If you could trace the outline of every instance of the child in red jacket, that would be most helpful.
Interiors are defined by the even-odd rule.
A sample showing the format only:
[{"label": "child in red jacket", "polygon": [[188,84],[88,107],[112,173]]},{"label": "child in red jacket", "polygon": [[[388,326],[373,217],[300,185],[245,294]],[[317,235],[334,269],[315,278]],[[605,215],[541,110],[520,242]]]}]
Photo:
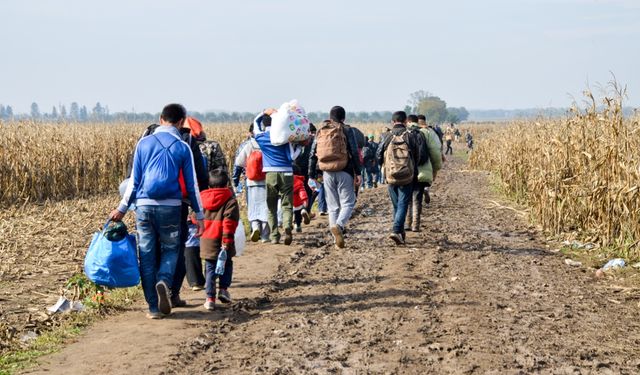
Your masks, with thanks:
[{"label": "child in red jacket", "polygon": [[293,206],[295,225],[296,232],[302,232],[301,224],[304,220],[304,224],[310,224],[310,216],[306,208],[308,201],[308,196],[305,187],[305,180],[304,176],[298,175],[294,175],[294,183]]},{"label": "child in red jacket", "polygon": [[[232,191],[228,187],[229,177],[224,171],[217,169],[209,172],[209,183],[210,189],[204,190],[201,194],[204,210],[204,217],[205,230],[200,239],[200,257],[205,260],[205,288],[207,297],[204,307],[211,311],[215,309],[216,292],[215,283],[217,277],[219,280],[219,286],[218,299],[223,303],[231,303],[231,298],[228,289],[232,282],[233,264],[232,258],[235,254],[234,236],[240,217],[238,204]],[[224,249],[226,253],[226,260],[222,274],[216,274],[216,267],[219,256]]]}]

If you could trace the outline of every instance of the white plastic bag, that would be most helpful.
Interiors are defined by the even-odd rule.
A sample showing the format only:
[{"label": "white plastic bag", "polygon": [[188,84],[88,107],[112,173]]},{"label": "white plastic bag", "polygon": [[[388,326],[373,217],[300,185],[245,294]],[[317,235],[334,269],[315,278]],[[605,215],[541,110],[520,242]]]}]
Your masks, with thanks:
[{"label": "white plastic bag", "polygon": [[235,256],[241,256],[244,252],[244,251],[246,244],[246,234],[244,226],[242,221],[240,220],[234,235],[234,241],[236,253]]},{"label": "white plastic bag", "polygon": [[296,99],[283,103],[277,111],[271,115],[272,120],[271,129],[271,143],[276,146],[285,144],[291,142],[295,143],[307,141],[310,137],[309,127],[310,123],[303,107],[298,104]]}]

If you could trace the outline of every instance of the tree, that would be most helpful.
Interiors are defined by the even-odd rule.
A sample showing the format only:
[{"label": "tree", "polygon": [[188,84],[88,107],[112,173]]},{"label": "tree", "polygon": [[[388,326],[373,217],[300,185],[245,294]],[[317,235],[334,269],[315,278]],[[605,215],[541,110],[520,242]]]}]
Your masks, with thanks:
[{"label": "tree", "polygon": [[40,114],[39,107],[37,103],[33,102],[31,105],[31,116],[33,119],[37,119],[40,118],[41,115]]},{"label": "tree", "polygon": [[422,101],[426,99],[435,96],[430,93],[424,90],[419,90],[410,94],[407,102],[407,106],[405,107],[405,111],[408,114],[414,114],[419,112],[419,106]]},{"label": "tree", "polygon": [[13,110],[11,106],[9,105],[8,104],[5,108],[5,114],[6,118],[10,119],[13,118]]},{"label": "tree", "polygon": [[5,108],[4,105],[0,104],[0,119],[4,119],[6,116]]},{"label": "tree", "polygon": [[425,115],[428,123],[432,123],[436,124],[443,123],[447,118],[448,113],[446,107],[446,102],[436,96],[431,96],[422,99],[419,103],[417,109],[416,113]]},{"label": "tree", "polygon": [[81,109],[79,110],[79,114],[78,119],[83,122],[87,121],[88,119],[88,112],[87,107],[83,105]]},{"label": "tree", "polygon": [[452,123],[459,123],[460,121],[464,121],[468,119],[469,113],[466,109],[465,107],[460,107],[458,108],[448,108],[447,111],[448,112],[446,121]]},{"label": "tree", "polygon": [[66,119],[67,115],[67,113],[65,105],[60,105],[60,116],[62,119]]},{"label": "tree", "polygon": [[80,118],[79,107],[78,103],[76,102],[72,102],[70,106],[70,110],[69,114],[71,119],[75,121],[76,121]]},{"label": "tree", "polygon": [[99,120],[103,120],[105,111],[100,102],[97,102],[92,111],[92,117],[95,119]]},{"label": "tree", "polygon": [[59,115],[58,116],[58,112],[56,106],[53,106],[51,114],[51,118],[53,119],[57,119]]}]

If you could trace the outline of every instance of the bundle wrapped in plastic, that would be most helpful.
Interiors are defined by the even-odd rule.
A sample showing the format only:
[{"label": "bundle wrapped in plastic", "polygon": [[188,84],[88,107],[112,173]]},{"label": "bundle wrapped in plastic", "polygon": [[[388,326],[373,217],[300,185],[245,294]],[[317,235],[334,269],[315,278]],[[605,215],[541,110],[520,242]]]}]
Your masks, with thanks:
[{"label": "bundle wrapped in plastic", "polygon": [[296,99],[283,103],[278,110],[271,115],[272,122],[271,127],[271,143],[274,145],[282,145],[290,142],[295,143],[302,143],[306,141],[310,138],[310,123],[303,107],[298,104]]}]

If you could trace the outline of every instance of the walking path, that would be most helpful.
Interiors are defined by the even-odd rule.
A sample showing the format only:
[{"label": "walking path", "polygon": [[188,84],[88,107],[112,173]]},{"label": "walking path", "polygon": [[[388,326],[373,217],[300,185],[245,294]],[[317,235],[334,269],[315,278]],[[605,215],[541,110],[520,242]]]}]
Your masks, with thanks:
[{"label": "walking path", "polygon": [[424,211],[423,233],[408,233],[408,245],[394,248],[386,238],[391,225],[390,204],[384,187],[360,194],[357,212],[348,229],[346,250],[336,250],[331,244],[325,219],[318,219],[294,237],[293,246],[250,246],[245,255],[236,261],[235,284],[230,288],[236,302],[231,309],[209,313],[201,309],[202,295],[194,293],[185,294],[194,307],[178,309],[170,319],[155,321],[145,320],[141,305],[124,314],[99,323],[59,353],[44,358],[34,373],[53,374],[189,374],[210,373],[233,374],[362,374],[436,374],[537,373],[571,374],[592,373],[631,374],[640,372],[640,333],[637,310],[640,293],[635,289],[615,290],[607,280],[597,281],[587,272],[564,265],[563,258],[547,250],[544,239],[515,212],[490,203],[500,199],[489,187],[486,173],[467,171],[463,162],[454,158],[441,173],[433,191],[431,206]]}]

